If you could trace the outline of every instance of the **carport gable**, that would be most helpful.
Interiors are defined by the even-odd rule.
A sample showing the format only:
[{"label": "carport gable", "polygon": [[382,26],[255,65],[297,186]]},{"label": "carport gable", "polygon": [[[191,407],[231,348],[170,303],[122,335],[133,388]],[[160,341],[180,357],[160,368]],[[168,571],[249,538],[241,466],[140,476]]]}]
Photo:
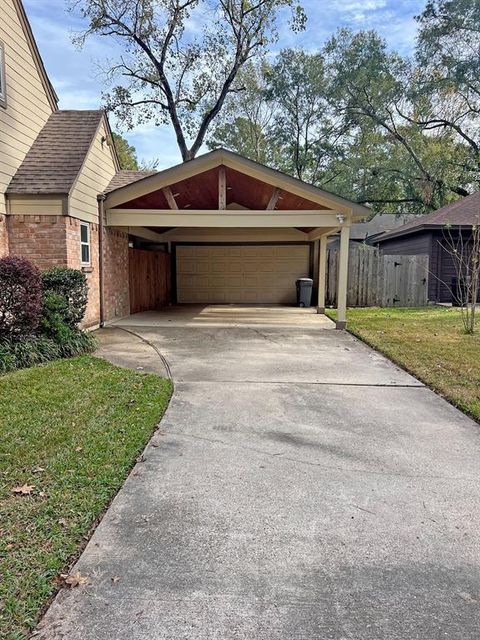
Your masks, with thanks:
[{"label": "carport gable", "polygon": [[365,217],[368,209],[313,186],[220,148],[191,161],[146,177],[107,193],[105,203],[107,225],[118,226],[152,227],[161,232],[175,227],[286,228],[296,228],[305,233],[306,239],[312,240],[338,227],[344,221],[348,224],[353,220]]}]

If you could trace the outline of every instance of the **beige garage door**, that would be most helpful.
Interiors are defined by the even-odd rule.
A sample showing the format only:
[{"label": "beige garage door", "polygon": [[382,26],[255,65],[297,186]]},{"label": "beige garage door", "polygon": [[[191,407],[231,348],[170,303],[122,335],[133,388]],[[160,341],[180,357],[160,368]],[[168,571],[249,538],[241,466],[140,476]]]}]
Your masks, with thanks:
[{"label": "beige garage door", "polygon": [[186,246],[178,245],[176,251],[177,302],[182,303],[245,303],[288,304],[296,302],[295,280],[300,277],[309,277],[309,245],[278,245],[204,246]]}]

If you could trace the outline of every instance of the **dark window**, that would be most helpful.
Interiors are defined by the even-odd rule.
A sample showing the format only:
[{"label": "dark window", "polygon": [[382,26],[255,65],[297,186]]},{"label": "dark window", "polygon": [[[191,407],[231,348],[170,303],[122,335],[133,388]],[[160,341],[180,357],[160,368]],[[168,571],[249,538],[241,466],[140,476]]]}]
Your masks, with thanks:
[{"label": "dark window", "polygon": [[80,227],[80,234],[81,256],[81,263],[85,265],[90,265],[90,233],[89,224],[81,222]]}]

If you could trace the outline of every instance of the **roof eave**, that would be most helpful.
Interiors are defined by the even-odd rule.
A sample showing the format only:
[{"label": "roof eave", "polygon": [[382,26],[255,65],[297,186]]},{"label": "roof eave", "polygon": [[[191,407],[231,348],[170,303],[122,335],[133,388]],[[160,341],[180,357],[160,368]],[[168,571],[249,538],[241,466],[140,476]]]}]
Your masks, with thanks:
[{"label": "roof eave", "polygon": [[28,43],[49,102],[52,109],[52,111],[57,111],[59,98],[48,76],[40,53],[34,37],[32,29],[23,5],[22,0],[13,0],[17,13]]}]

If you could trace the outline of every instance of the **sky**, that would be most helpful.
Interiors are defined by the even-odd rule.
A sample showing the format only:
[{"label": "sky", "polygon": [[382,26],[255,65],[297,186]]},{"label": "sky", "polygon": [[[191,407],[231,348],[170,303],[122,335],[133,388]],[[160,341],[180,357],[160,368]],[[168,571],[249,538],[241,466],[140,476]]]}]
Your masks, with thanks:
[{"label": "sky", "polygon": [[[101,62],[112,58],[112,46],[107,38],[96,37],[88,40],[81,51],[72,44],[72,37],[75,32],[81,31],[84,24],[78,16],[66,10],[67,4],[65,0],[24,0],[24,4],[49,77],[60,99],[59,105],[60,109],[93,109],[101,107],[104,82],[100,69]],[[308,18],[306,31],[296,35],[285,26],[280,28],[280,36],[276,48],[296,47],[315,52],[339,27],[348,27],[354,30],[375,29],[386,39],[390,47],[407,56],[413,50],[416,27],[414,19],[424,8],[425,0],[301,0]],[[181,160],[172,131],[168,126],[142,125],[130,131],[119,129],[111,118],[112,127],[122,133],[136,149],[139,160],[150,161],[157,158],[159,170],[177,163]]]}]

